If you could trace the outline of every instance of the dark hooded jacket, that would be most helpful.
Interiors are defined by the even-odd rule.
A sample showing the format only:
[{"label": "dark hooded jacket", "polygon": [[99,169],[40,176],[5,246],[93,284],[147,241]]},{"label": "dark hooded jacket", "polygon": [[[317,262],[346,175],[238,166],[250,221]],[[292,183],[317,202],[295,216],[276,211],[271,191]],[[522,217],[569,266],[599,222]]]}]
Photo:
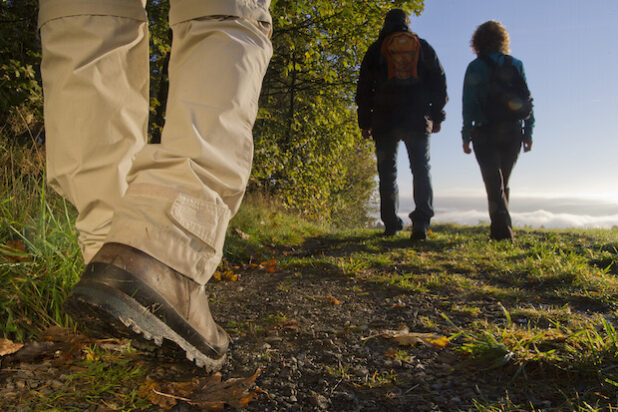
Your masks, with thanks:
[{"label": "dark hooded jacket", "polygon": [[379,134],[397,128],[422,131],[427,129],[428,120],[439,123],[445,119],[444,107],[448,99],[446,89],[446,80],[444,71],[433,48],[423,39],[419,39],[421,48],[418,66],[420,81],[418,85],[397,89],[397,96],[392,96],[388,99],[378,98],[380,87],[387,78],[387,64],[380,51],[384,38],[395,32],[410,31],[405,13],[399,10],[394,10],[388,13],[384,25],[380,32],[377,40],[369,46],[361,64],[360,73],[357,85],[356,101],[358,108],[358,124],[361,129],[371,129]]}]

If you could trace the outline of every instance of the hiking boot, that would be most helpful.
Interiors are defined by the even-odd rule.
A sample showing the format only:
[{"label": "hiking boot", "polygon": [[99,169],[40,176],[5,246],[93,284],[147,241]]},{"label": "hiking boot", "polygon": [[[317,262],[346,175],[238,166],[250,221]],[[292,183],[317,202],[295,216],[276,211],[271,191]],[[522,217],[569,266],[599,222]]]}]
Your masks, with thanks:
[{"label": "hiking boot", "polygon": [[427,230],[429,226],[429,223],[427,223],[419,221],[413,221],[412,230],[411,237],[410,235],[410,240],[415,241],[419,241],[426,240],[427,236]]},{"label": "hiking boot", "polygon": [[426,240],[427,236],[426,231],[422,230],[413,230],[410,237],[410,240],[415,241],[419,241]]},{"label": "hiking boot", "polygon": [[383,236],[387,237],[391,237],[396,235],[401,229],[393,228],[386,228],[383,234]]},{"label": "hiking boot", "polygon": [[400,218],[394,225],[390,225],[386,226],[383,236],[390,237],[394,236],[395,235],[400,231],[403,229],[403,223]]},{"label": "hiking boot", "polygon": [[153,341],[159,347],[166,339],[182,350],[188,359],[208,371],[216,371],[223,365],[229,341],[228,334],[213,321],[204,287],[143,252],[126,245],[111,243],[104,245],[87,266],[82,276],[63,306],[85,333],[93,337],[114,337]]}]

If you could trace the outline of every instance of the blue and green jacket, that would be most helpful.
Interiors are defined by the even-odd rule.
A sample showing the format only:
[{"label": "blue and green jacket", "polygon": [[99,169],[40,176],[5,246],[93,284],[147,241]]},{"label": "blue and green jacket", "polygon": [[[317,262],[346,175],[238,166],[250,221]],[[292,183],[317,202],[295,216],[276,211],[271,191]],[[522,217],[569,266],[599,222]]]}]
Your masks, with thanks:
[{"label": "blue and green jacket", "polygon": [[[462,136],[464,143],[470,142],[472,128],[476,125],[481,125],[488,122],[483,112],[487,95],[491,70],[485,62],[481,58],[477,58],[468,65],[465,76],[463,91],[463,119]],[[531,140],[535,121],[533,112],[530,117],[522,122],[523,132],[523,138]],[[488,55],[489,57],[502,66],[505,55],[499,52],[495,52]],[[519,71],[525,79],[525,75],[523,64],[520,60],[513,58],[513,64]]]}]

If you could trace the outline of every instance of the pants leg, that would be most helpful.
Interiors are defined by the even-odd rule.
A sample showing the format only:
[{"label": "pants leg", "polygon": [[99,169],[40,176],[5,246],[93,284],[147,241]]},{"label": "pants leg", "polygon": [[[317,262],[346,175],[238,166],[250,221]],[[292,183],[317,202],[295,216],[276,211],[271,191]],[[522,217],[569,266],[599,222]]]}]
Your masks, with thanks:
[{"label": "pants leg", "polygon": [[509,182],[512,171],[515,165],[521,150],[521,142],[515,139],[513,139],[504,143],[500,151],[500,162],[503,179],[503,189],[505,193],[506,200],[508,205],[510,197],[510,191]]},{"label": "pants leg", "polygon": [[403,223],[397,214],[399,207],[399,203],[397,179],[397,153],[399,140],[387,135],[376,136],[375,144],[377,165],[379,178],[380,210],[381,219],[387,230],[401,230]]},{"label": "pants leg", "polygon": [[409,134],[404,140],[407,149],[411,170],[413,177],[413,193],[415,205],[415,210],[409,215],[413,223],[414,230],[424,231],[428,229],[431,219],[434,215],[433,204],[433,192],[430,171],[430,138],[427,132]]},{"label": "pants leg", "polygon": [[513,239],[512,224],[509,209],[509,190],[508,183],[510,175],[516,161],[521,145],[521,139],[498,132],[484,131],[473,140],[474,152],[480,167],[487,194],[490,219],[490,236],[495,239]]},{"label": "pants leg", "polygon": [[[116,209],[111,230],[106,241],[125,244],[143,251],[200,284],[206,283],[220,261],[225,233],[229,220],[239,207],[249,176],[253,154],[252,128],[257,112],[257,105],[262,79],[273,50],[269,40],[270,24],[244,17],[267,12],[268,1],[204,1],[172,0],[170,14],[174,34],[169,69],[170,86],[165,124],[160,145],[147,145],[137,155],[128,177],[129,189]],[[238,5],[237,15],[221,17],[223,12],[230,12],[224,7]],[[191,11],[186,7],[195,4]]]},{"label": "pants leg", "polygon": [[47,164],[47,177],[51,187],[74,204],[78,211],[76,226],[79,232],[79,242],[85,261],[89,261],[100,248],[110,229],[113,213],[127,187],[126,179],[133,157],[145,144],[149,105],[148,28],[142,1],[138,0],[72,0],[41,0],[39,18],[42,46],[41,70],[43,79]]}]

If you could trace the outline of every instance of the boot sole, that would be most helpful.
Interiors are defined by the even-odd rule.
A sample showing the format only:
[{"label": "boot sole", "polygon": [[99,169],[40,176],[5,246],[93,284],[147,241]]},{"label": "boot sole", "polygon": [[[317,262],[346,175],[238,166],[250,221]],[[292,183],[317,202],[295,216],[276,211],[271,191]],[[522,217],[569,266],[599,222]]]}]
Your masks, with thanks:
[{"label": "boot sole", "polygon": [[100,283],[88,282],[80,282],[65,302],[64,308],[78,324],[83,326],[84,331],[92,337],[103,338],[112,336],[128,338],[147,343],[153,342],[156,346],[161,347],[166,340],[172,342],[182,350],[188,360],[209,372],[213,372],[222,368],[226,358],[225,354],[216,359],[207,356],[138,302],[123,292],[119,290]]}]

